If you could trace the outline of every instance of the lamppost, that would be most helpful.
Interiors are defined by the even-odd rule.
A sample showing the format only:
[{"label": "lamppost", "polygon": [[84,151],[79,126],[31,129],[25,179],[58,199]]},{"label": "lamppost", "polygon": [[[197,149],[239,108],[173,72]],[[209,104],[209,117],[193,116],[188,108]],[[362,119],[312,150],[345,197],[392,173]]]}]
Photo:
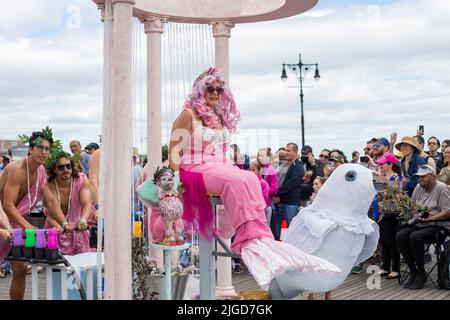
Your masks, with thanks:
[{"label": "lamppost", "polygon": [[304,122],[303,103],[303,96],[304,98],[303,90],[303,86],[302,88],[304,76],[311,68],[311,67],[315,66],[315,72],[314,79],[319,81],[320,77],[318,67],[318,63],[312,64],[303,64],[301,58],[301,54],[299,54],[299,62],[296,64],[287,64],[283,63],[282,73],[281,78],[283,81],[287,80],[286,67],[289,67],[290,70],[296,74],[300,82],[300,91],[301,113],[301,118],[302,140],[302,148],[305,144]]}]

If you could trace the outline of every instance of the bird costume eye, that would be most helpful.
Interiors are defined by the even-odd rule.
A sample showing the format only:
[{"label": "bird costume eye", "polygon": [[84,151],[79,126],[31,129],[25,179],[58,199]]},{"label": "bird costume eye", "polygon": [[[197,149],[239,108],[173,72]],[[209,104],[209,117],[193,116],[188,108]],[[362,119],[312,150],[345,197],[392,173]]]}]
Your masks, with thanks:
[{"label": "bird costume eye", "polygon": [[353,171],[348,171],[345,175],[346,182],[347,181],[354,181],[356,178],[357,174],[356,172],[352,170]]}]

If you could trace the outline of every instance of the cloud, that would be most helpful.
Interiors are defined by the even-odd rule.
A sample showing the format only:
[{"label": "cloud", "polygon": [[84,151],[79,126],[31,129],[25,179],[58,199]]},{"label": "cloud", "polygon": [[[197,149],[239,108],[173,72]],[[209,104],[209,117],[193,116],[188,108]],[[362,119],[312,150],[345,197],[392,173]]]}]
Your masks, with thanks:
[{"label": "cloud", "polygon": [[[322,78],[318,83],[313,80],[313,72],[305,76],[304,85],[314,87],[305,89],[304,108],[306,128],[306,142],[317,149],[325,147],[338,147],[349,153],[355,149],[361,150],[365,141],[373,136],[388,136],[394,129],[400,136],[414,134],[419,124],[425,124],[429,135],[436,135],[443,138],[449,135],[442,117],[450,101],[449,51],[450,43],[442,40],[450,37],[450,10],[440,7],[443,1],[397,1],[377,6],[359,4],[349,7],[332,8],[324,17],[315,17],[313,13],[275,22],[238,26],[232,37],[232,55],[231,60],[232,72],[242,79],[251,75],[247,84],[239,83],[234,91],[237,97],[255,96],[250,84],[257,87],[261,96],[247,103],[265,107],[259,109],[261,114],[265,114],[270,122],[281,121],[274,113],[285,113],[285,121],[280,123],[297,142],[301,141],[298,89],[288,87],[299,83],[293,73],[287,72],[291,82],[282,88],[276,82],[280,83],[281,63],[298,63],[298,52],[302,53],[303,63],[318,63]],[[254,113],[244,110],[243,117],[255,117]],[[252,45],[245,45],[248,39],[252,39]],[[444,6],[450,9],[448,2]],[[255,125],[260,123],[255,119]]]}]

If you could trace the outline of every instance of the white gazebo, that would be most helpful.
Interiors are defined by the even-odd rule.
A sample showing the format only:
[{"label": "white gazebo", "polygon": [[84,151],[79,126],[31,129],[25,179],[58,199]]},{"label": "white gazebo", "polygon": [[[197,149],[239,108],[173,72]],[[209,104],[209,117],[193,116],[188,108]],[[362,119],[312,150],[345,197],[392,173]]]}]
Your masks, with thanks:
[{"label": "white gazebo", "polygon": [[[101,212],[105,218],[105,299],[132,299],[131,239],[131,208],[133,136],[132,81],[132,60],[133,54],[132,37],[133,17],[137,17],[144,25],[147,41],[147,135],[148,171],[152,173],[161,162],[161,139],[162,135],[161,102],[161,38],[166,22],[175,22],[211,25],[215,44],[215,66],[229,83],[229,41],[231,30],[236,24],[274,20],[300,14],[314,7],[319,0],[136,0],[93,0],[101,11],[104,23],[104,97],[101,168],[100,190]],[[231,280],[230,258],[218,258],[218,294],[234,294]]]}]

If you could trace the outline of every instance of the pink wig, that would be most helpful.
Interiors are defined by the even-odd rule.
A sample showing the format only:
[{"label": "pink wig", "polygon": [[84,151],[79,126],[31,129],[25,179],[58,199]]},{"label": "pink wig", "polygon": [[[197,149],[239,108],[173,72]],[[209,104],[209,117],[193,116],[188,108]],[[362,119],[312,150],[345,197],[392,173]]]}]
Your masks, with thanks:
[{"label": "pink wig", "polygon": [[[235,132],[237,125],[240,120],[240,114],[236,107],[235,101],[233,96],[222,77],[217,72],[215,68],[209,68],[209,69],[202,78],[202,74],[195,82],[191,93],[185,103],[184,109],[192,108],[201,118],[205,125],[211,128],[220,128],[222,125],[228,128],[231,132]],[[205,95],[207,86],[212,84],[215,81],[219,82],[224,89],[220,102],[215,109],[215,112],[207,105]]]}]

